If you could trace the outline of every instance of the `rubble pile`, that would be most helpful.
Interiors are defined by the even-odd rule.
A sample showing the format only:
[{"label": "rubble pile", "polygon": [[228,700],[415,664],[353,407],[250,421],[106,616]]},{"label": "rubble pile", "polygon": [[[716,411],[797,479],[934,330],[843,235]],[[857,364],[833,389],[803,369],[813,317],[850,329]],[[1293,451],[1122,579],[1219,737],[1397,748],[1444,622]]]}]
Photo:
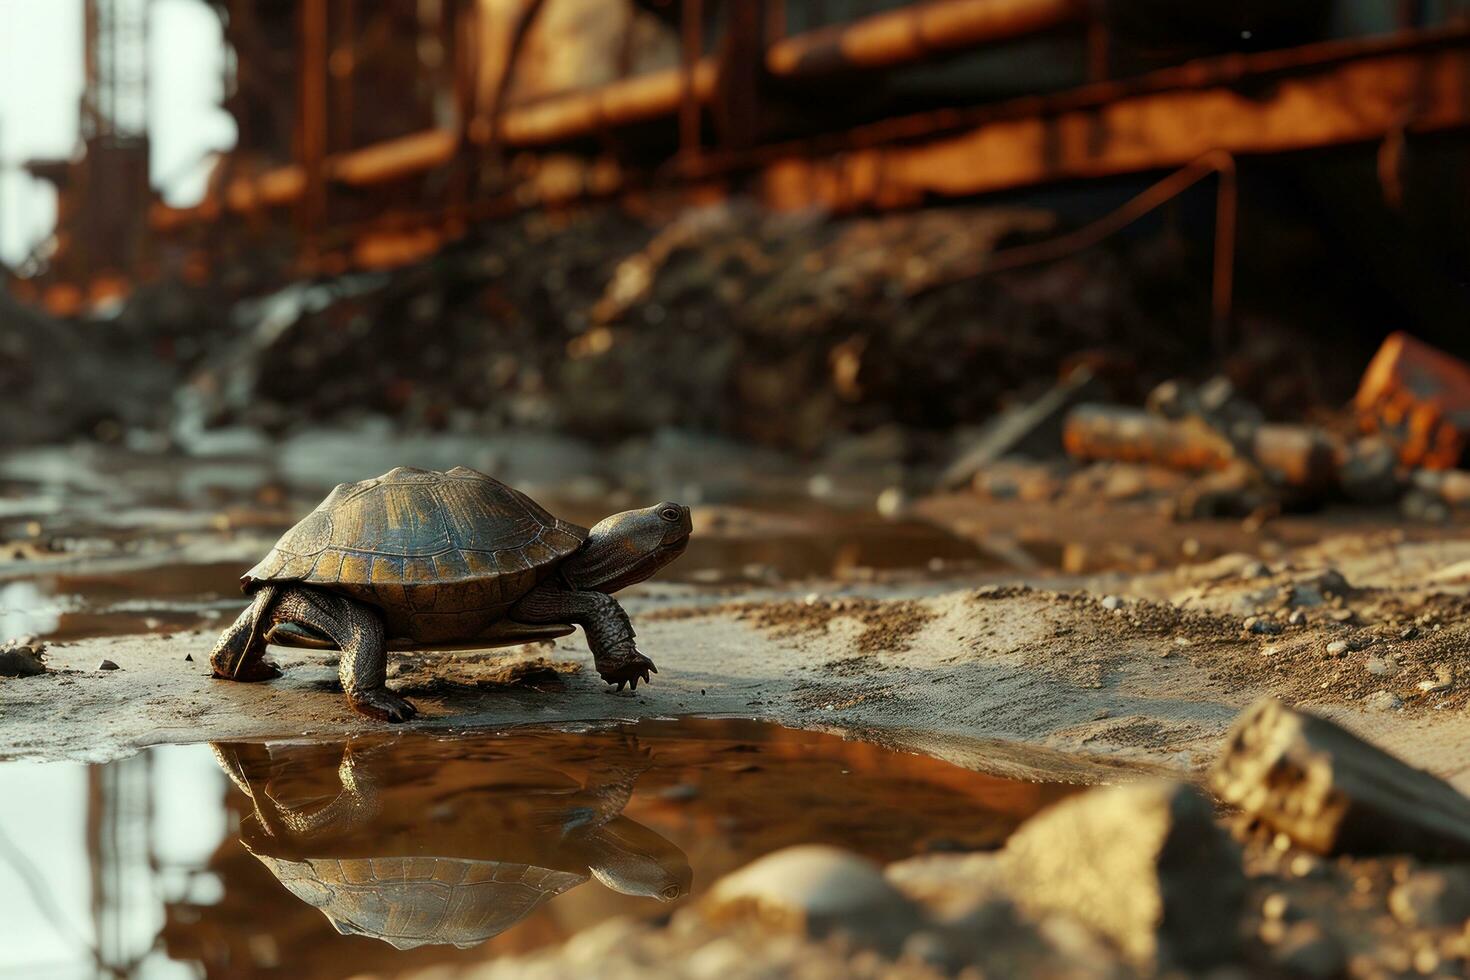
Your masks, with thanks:
[{"label": "rubble pile", "polygon": [[360,413],[387,414],[408,426],[481,431],[505,426],[538,427],[603,440],[673,428],[715,433],[801,452],[818,451],[835,438],[888,425],[935,430],[983,421],[1014,394],[1045,387],[1071,359],[1091,362],[1126,390],[1176,372],[1205,353],[1207,337],[1177,327],[1198,319],[1204,303],[1171,242],[1151,240],[991,277],[974,276],[977,260],[1014,239],[1049,233],[1053,215],[1035,210],[962,207],[843,219],[768,214],[739,202],[681,212],[663,225],[610,208],[530,216],[477,230],[476,237],[418,265],[380,276],[358,276],[296,288],[280,302],[236,305],[237,338],[208,357],[190,386],[194,403],[208,424],[249,424],[275,430]]},{"label": "rubble pile", "polygon": [[1470,470],[1460,469],[1470,445],[1470,365],[1397,332],[1387,338],[1365,372],[1353,403],[1338,410],[1318,409],[1315,420],[1298,423],[1274,422],[1224,374],[1197,385],[1175,378],[1153,388],[1140,408],[1096,399],[1099,389],[1088,372],[1073,372],[1040,398],[1002,414],[953,461],[942,480],[949,489],[968,486],[983,498],[1049,501],[1070,499],[1154,500],[1175,518],[1248,517],[1256,524],[1283,511],[1313,509],[1327,503],[1381,504],[1398,501],[1405,517],[1441,521],[1470,503]]}]

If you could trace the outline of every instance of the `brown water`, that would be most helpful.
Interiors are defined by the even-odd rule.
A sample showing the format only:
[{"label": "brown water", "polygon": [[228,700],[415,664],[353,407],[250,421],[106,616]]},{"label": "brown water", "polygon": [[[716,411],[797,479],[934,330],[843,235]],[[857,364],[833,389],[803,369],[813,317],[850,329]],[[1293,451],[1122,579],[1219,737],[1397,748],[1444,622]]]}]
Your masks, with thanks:
[{"label": "brown water", "polygon": [[995,848],[1023,818],[1069,791],[1063,787],[1009,781],[838,737],[742,721],[678,720],[578,731],[525,730],[442,739],[418,733],[366,738],[347,743],[277,742],[161,747],[110,765],[0,764],[0,893],[10,898],[0,925],[0,975],[43,977],[115,972],[146,977],[215,976],[345,977],[368,970],[388,975],[436,963],[475,961],[558,942],[613,915],[661,917],[698,897],[721,875],[773,849],[796,843],[834,843],[885,862],[929,849]]}]

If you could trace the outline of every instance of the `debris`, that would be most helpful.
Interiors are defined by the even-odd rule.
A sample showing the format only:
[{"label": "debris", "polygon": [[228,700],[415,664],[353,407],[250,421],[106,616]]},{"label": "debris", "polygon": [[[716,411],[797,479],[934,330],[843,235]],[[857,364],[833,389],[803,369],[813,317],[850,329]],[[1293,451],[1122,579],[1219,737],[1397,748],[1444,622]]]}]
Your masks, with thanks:
[{"label": "debris", "polygon": [[1397,447],[1398,457],[1405,466],[1444,470],[1455,466],[1460,460],[1470,428],[1470,365],[1404,333],[1395,332],[1386,339],[1364,373],[1353,403],[1363,431],[1379,433]]},{"label": "debris", "polygon": [[44,662],[45,644],[26,638],[18,640],[11,640],[0,646],[0,677],[28,677],[46,673],[48,669]]},{"label": "debris", "polygon": [[1438,869],[1425,869],[1411,872],[1407,879],[1396,885],[1390,893],[1388,900],[1390,911],[1404,925],[1415,928],[1470,924],[1470,866]]},{"label": "debris", "polygon": [[1211,774],[1211,784],[1217,795],[1308,849],[1321,854],[1402,852],[1424,857],[1470,857],[1470,801],[1437,777],[1413,768],[1328,721],[1297,710],[1269,697],[1248,708],[1237,720],[1221,756]]},{"label": "debris", "polygon": [[97,670],[102,671],[115,671],[120,669],[119,665],[108,659],[103,659],[98,665]]},{"label": "debris", "polygon": [[1224,469],[1236,457],[1233,446],[1212,427],[1197,418],[1172,419],[1139,410],[1099,404],[1083,404],[1070,411],[1064,421],[1063,440],[1067,453],[1080,460],[1114,460],[1156,463],[1192,472]]},{"label": "debris", "polygon": [[885,879],[880,869],[862,857],[834,847],[801,844],[771,853],[716,882],[703,902],[706,914],[715,921],[748,918],[776,927],[818,937],[840,933],[857,942],[872,945],[892,955],[897,953],[907,936],[920,925],[920,911]]},{"label": "debris", "polygon": [[1031,914],[1058,912],[1073,915],[1117,944],[1136,963],[1149,967],[1203,967],[1230,957],[1236,946],[1235,929],[1221,925],[1236,922],[1244,899],[1244,878],[1236,845],[1216,826],[1211,805],[1194,789],[1181,783],[1157,782],[1097,789],[1059,802],[1025,823],[1013,836],[1002,853],[1007,883],[1021,908]]},{"label": "debris", "polygon": [[977,475],[993,464],[1006,457],[1051,458],[1063,451],[1063,423],[1067,412],[1080,403],[1103,394],[1105,390],[1090,368],[1084,365],[1075,368],[1040,397],[1027,403],[1004,410],[986,427],[982,435],[944,471],[939,484],[946,489],[957,489],[971,483]]},{"label": "debris", "polygon": [[1377,504],[1390,502],[1398,497],[1402,489],[1398,465],[1398,455],[1390,441],[1377,435],[1355,440],[1346,450],[1338,468],[1338,483],[1345,497],[1358,503]]}]

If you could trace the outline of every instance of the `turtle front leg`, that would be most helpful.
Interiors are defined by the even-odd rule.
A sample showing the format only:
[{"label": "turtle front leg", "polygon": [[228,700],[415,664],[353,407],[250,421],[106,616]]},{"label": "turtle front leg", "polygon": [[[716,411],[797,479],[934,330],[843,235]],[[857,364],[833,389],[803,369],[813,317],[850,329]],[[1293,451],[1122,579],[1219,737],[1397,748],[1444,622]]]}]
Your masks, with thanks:
[{"label": "turtle front leg", "polygon": [[596,668],[603,679],[621,690],[626,683],[636,690],[639,680],[648,681],[650,672],[658,672],[653,662],[638,651],[634,641],[634,632],[626,613],[612,597],[600,592],[567,589],[554,582],[547,582],[528,593],[509,612],[509,618],[526,624],[571,623],[582,626],[593,655]]},{"label": "turtle front leg", "polygon": [[210,656],[210,661],[213,675],[220,678],[248,682],[269,680],[281,676],[281,671],[275,664],[265,659],[266,641],[263,636],[264,626],[272,612],[272,604],[276,596],[276,587],[266,584],[254,592],[251,602],[232,625],[221,634]]},{"label": "turtle front leg", "polygon": [[381,618],[371,607],[336,594],[304,587],[286,590],[275,605],[274,622],[292,622],[323,633],[334,641],[341,652],[339,675],[348,703],[358,712],[381,720],[400,722],[411,719],[418,712],[414,704],[386,688],[387,657],[384,626]]}]

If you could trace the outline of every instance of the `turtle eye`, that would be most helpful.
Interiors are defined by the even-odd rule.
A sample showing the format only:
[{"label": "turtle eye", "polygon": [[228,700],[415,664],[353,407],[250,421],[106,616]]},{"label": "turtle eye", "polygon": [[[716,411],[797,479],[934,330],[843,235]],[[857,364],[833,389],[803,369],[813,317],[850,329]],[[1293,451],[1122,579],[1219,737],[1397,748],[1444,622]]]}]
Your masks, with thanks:
[{"label": "turtle eye", "polygon": [[677,522],[681,516],[681,512],[679,508],[672,506],[662,508],[660,512],[660,517],[666,521],[673,522]]}]

